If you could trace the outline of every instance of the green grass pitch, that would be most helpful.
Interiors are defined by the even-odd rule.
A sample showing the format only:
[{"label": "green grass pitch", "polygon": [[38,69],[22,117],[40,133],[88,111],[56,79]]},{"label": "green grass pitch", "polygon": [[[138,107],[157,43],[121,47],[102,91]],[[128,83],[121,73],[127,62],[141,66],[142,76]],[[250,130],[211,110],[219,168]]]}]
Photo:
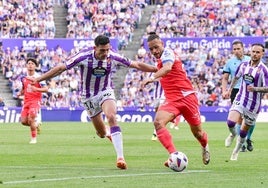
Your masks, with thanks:
[{"label": "green grass pitch", "polygon": [[18,123],[12,124],[0,124],[0,187],[29,188],[62,188],[72,187],[79,188],[89,187],[114,188],[174,188],[194,188],[198,187],[217,188],[226,188],[268,187],[268,130],[267,123],[258,123],[252,138],[254,141],[254,152],[241,152],[237,161],[229,161],[234,144],[229,148],[224,148],[224,140],[228,134],[228,132],[225,122],[211,122],[203,124],[203,128],[208,132],[211,155],[211,161],[209,165],[205,166],[202,162],[200,145],[194,138],[187,124],[181,122],[179,130],[169,129],[172,135],[177,149],[185,153],[189,160],[188,168],[182,173],[174,172],[163,165],[168,156],[167,152],[163,148],[158,141],[151,141],[151,137],[153,129],[152,123],[120,123],[123,134],[125,158],[128,164],[128,170],[120,170],[115,167],[116,158],[115,153],[112,145],[108,139],[101,139],[97,137],[91,123],[69,122],[44,122],[42,126],[42,131],[38,138],[38,143],[35,145],[29,145],[29,128],[23,126]]}]

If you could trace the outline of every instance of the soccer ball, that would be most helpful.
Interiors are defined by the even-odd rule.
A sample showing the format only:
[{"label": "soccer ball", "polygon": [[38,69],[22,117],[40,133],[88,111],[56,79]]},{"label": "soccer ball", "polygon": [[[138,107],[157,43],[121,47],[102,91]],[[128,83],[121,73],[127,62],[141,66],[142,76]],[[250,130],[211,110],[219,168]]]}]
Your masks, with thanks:
[{"label": "soccer ball", "polygon": [[168,164],[169,168],[173,170],[174,171],[178,172],[182,172],[183,170],[187,168],[188,163],[188,159],[186,155],[182,152],[176,151],[178,152],[171,153],[168,159]]}]

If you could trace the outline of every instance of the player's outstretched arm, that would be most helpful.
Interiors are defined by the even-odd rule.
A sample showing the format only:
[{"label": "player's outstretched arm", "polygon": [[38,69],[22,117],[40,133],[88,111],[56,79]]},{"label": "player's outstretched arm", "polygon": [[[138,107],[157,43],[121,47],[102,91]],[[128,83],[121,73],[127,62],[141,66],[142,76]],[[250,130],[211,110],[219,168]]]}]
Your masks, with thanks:
[{"label": "player's outstretched arm", "polygon": [[58,65],[50,70],[39,77],[37,77],[35,81],[37,82],[41,82],[41,81],[50,79],[55,77],[59,75],[66,70],[66,65],[62,63]]},{"label": "player's outstretched arm", "polygon": [[136,61],[132,61],[130,65],[131,68],[135,68],[142,71],[147,72],[157,72],[158,68],[157,70],[157,67],[144,63]]}]

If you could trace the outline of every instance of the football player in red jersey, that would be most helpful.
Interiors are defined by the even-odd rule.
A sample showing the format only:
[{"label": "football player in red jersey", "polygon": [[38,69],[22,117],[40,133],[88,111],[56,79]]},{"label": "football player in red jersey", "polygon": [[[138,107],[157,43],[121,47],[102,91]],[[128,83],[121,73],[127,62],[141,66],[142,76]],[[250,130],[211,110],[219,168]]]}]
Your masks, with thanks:
[{"label": "football player in red jersey", "polygon": [[21,114],[21,123],[26,126],[30,126],[31,135],[31,139],[30,144],[36,144],[37,142],[37,126],[36,119],[40,110],[41,106],[42,92],[46,92],[48,91],[48,87],[43,83],[36,83],[33,85],[31,80],[27,79],[27,77],[38,77],[39,75],[36,71],[36,69],[39,65],[36,59],[32,58],[28,58],[26,61],[27,75],[26,75],[21,78],[22,84],[22,89],[18,95],[23,95],[24,99]]},{"label": "football player in red jersey", "polygon": [[[193,87],[191,82],[187,76],[182,63],[178,56],[169,48],[165,48],[163,42],[158,35],[151,32],[147,40],[148,46],[151,53],[155,58],[157,62],[158,71],[151,77],[147,78],[143,81],[143,85],[154,82],[159,80],[164,91],[166,99],[163,104],[159,107],[154,120],[154,124],[156,131],[157,138],[170,154],[177,151],[177,150],[173,142],[172,137],[166,126],[169,122],[179,115],[183,115],[183,116],[190,126],[192,133],[201,145],[203,162],[206,166],[210,160],[210,156],[208,144],[208,137],[206,132],[202,129],[201,122],[198,100],[196,92]],[[164,165],[168,167],[167,160]]]}]

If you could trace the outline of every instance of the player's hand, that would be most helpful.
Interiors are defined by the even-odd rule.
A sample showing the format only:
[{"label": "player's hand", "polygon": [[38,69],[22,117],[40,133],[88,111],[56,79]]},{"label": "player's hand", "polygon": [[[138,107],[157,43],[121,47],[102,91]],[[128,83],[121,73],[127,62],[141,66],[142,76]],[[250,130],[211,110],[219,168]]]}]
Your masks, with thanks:
[{"label": "player's hand", "polygon": [[153,79],[151,78],[145,78],[142,83],[142,87],[144,87],[148,84],[153,82]]},{"label": "player's hand", "polygon": [[23,93],[19,92],[16,94],[17,98],[21,96],[22,94]]},{"label": "player's hand", "polygon": [[252,85],[248,85],[247,87],[247,91],[252,92],[254,92],[254,87]]},{"label": "player's hand", "polygon": [[227,91],[223,91],[222,95],[223,99],[229,99],[231,94],[229,90],[225,90]]}]

